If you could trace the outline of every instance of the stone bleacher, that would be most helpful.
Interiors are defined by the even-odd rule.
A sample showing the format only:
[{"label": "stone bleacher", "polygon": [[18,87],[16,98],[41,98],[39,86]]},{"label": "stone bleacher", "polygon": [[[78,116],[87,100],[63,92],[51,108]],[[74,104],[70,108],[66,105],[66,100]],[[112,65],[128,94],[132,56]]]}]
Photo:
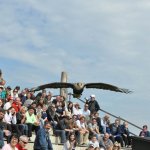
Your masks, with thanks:
[{"label": "stone bleacher", "polygon": [[[61,144],[55,144],[58,142],[59,143],[60,142],[58,137],[58,140],[54,135],[50,135],[50,138],[53,146],[53,150],[63,150],[63,145]],[[31,139],[31,140],[26,147],[27,150],[33,150],[34,141],[35,137],[35,135],[33,132]],[[85,150],[88,148],[84,146],[85,147],[81,146],[83,147],[80,146],[78,146],[77,145],[76,150]],[[120,150],[133,150],[130,148],[123,148]]]}]

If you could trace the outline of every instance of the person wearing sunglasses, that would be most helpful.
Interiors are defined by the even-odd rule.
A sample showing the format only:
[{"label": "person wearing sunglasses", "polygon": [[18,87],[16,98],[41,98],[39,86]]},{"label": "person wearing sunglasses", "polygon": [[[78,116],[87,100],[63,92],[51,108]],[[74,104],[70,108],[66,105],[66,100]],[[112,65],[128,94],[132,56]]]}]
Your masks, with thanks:
[{"label": "person wearing sunglasses", "polygon": [[19,141],[17,145],[15,146],[19,149],[17,150],[27,150],[26,147],[28,143],[28,137],[26,135],[22,135],[19,137]]}]

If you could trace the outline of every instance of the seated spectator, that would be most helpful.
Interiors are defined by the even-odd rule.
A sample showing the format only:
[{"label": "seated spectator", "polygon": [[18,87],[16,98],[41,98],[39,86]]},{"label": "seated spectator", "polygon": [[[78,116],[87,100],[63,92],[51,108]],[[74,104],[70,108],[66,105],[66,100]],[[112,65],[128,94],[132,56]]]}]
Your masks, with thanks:
[{"label": "seated spectator", "polygon": [[28,150],[26,149],[25,149],[28,143],[28,137],[26,135],[22,135],[19,137],[19,141],[17,145],[16,144],[16,148],[18,148],[18,150]]},{"label": "seated spectator", "polygon": [[69,111],[64,118],[59,121],[57,125],[55,130],[55,134],[59,136],[60,133],[61,141],[62,143],[66,142],[66,140],[69,136],[71,134],[74,132],[72,124],[72,120],[71,122],[72,119],[71,114]]},{"label": "seated spectator", "polygon": [[15,110],[16,112],[20,111],[21,106],[21,102],[19,97],[15,98],[15,99],[12,104],[12,106]]},{"label": "seated spectator", "polygon": [[27,99],[26,92],[25,90],[22,90],[20,94],[19,95],[19,96],[21,100],[22,105],[24,105],[24,103]]},{"label": "seated spectator", "polygon": [[87,128],[87,126],[85,122],[85,117],[83,116],[81,117],[80,118],[80,119],[76,121],[77,125],[79,129],[80,137],[80,145],[85,145],[87,142],[89,136],[89,132]]},{"label": "seated spectator", "polygon": [[26,122],[25,122],[28,126],[28,136],[29,138],[32,137],[32,130],[36,130],[35,131],[36,134],[37,132],[38,131],[40,127],[39,128],[40,123],[38,122],[35,114],[34,113],[34,109],[31,107],[29,107],[27,112],[26,113]]},{"label": "seated spectator", "polygon": [[73,107],[73,115],[77,115],[78,117],[79,119],[81,115],[82,117],[82,112],[79,104],[77,103],[75,103]]},{"label": "seated spectator", "polygon": [[17,150],[19,149],[15,146],[18,144],[18,138],[17,134],[12,134],[10,138],[10,143],[6,144],[2,147],[2,150],[13,150],[11,149],[16,150]]},{"label": "seated spectator", "polygon": [[131,145],[131,141],[130,134],[128,127],[128,122],[124,122],[122,126],[121,124],[121,134],[123,138],[126,148],[127,147],[130,145]]},{"label": "seated spectator", "polygon": [[50,92],[48,92],[48,94],[46,98],[47,98],[47,101],[46,105],[48,106],[52,105],[52,93]]},{"label": "seated spectator", "polygon": [[68,105],[67,106],[67,111],[71,112],[72,115],[73,113],[73,102],[69,101]]},{"label": "seated spectator", "polygon": [[15,133],[19,136],[23,133],[23,128],[19,129],[19,125],[17,123],[16,112],[14,108],[10,107],[8,110],[8,112],[7,110],[4,116],[4,119],[7,124],[8,128],[11,132],[12,133],[16,132]]},{"label": "seated spectator", "polygon": [[123,139],[121,133],[121,128],[119,119],[117,119],[116,118],[115,123],[111,124],[110,127],[110,132],[112,136],[111,135],[111,140],[114,141],[114,140],[120,143],[123,148]]},{"label": "seated spectator", "polygon": [[111,140],[108,138],[110,137],[108,133],[105,133],[104,136],[100,141],[99,145],[103,147],[107,150],[112,150],[113,144]]},{"label": "seated spectator", "polygon": [[100,137],[99,128],[97,124],[96,118],[92,118],[91,122],[88,124],[89,134],[91,136],[95,135],[98,141],[100,140]]},{"label": "seated spectator", "polygon": [[12,95],[11,95],[14,99],[18,97],[19,95],[19,94],[17,89],[14,89]]},{"label": "seated spectator", "polygon": [[13,89],[9,86],[7,86],[6,90],[5,88],[6,92],[6,97],[7,97],[11,96],[12,90]]},{"label": "seated spectator", "polygon": [[150,137],[150,132],[148,131],[148,127],[149,126],[145,125],[144,124],[143,129],[140,133],[139,136],[142,137]]},{"label": "seated spectator", "polygon": [[48,121],[47,115],[48,117],[46,110],[47,112],[47,106],[45,104],[42,109],[41,115],[41,119],[42,118],[44,122],[47,121]]},{"label": "seated spectator", "polygon": [[96,136],[94,134],[91,139],[92,140],[90,140],[88,145],[91,146],[89,145],[94,145],[94,148],[99,147],[99,143]]},{"label": "seated spectator", "polygon": [[38,103],[36,106],[36,114],[41,114],[42,113],[42,109],[43,105]]},{"label": "seated spectator", "polygon": [[6,98],[6,92],[3,86],[0,85],[0,99],[1,99],[5,100]]},{"label": "seated spectator", "polygon": [[110,119],[109,115],[105,115],[101,120],[101,125],[103,129],[102,132],[103,134],[107,132],[108,129],[109,131]]},{"label": "seated spectator", "polygon": [[56,113],[56,109],[54,104],[52,105],[50,105],[46,111],[47,115],[47,118],[50,123],[51,121],[52,128],[53,126],[53,131],[55,131],[55,128],[59,121],[59,118]]},{"label": "seated spectator", "polygon": [[11,106],[12,108],[13,98],[14,97],[10,96],[8,98],[8,102],[5,103],[3,108],[5,108],[3,109],[7,111]]},{"label": "seated spectator", "polygon": [[27,98],[24,103],[23,105],[26,107],[29,107],[33,102],[33,100],[31,98],[31,94],[29,93],[27,93]]},{"label": "seated spectator", "polygon": [[76,146],[76,139],[74,134],[70,134],[68,140],[64,143],[63,150],[75,150]]},{"label": "seated spectator", "polygon": [[23,135],[28,135],[28,126],[25,124],[26,120],[26,116],[27,108],[24,106],[23,105],[20,109],[20,111],[16,113],[17,123],[19,127],[19,128],[23,128],[22,136]]},{"label": "seated spectator", "polygon": [[82,111],[82,114],[85,118],[87,122],[90,120],[90,110],[87,108],[89,107],[87,103],[85,103],[84,108]]},{"label": "seated spectator", "polygon": [[57,103],[55,107],[56,107],[56,112],[59,119],[60,121],[65,115],[65,106],[64,102],[61,101],[57,102]]},{"label": "seated spectator", "polygon": [[99,117],[99,113],[97,112],[94,113],[94,118],[96,119],[98,127],[99,127],[99,132],[102,136],[104,134],[102,125],[101,124],[101,120],[103,120]]},{"label": "seated spectator", "polygon": [[7,140],[8,142],[8,139],[11,133],[7,128],[7,124],[2,120],[4,120],[4,116],[5,112],[4,110],[0,108],[0,150],[4,145],[4,136],[7,137],[8,137]]},{"label": "seated spectator", "polygon": [[113,146],[113,149],[111,150],[121,150],[121,146],[120,143],[116,142],[115,142]]}]

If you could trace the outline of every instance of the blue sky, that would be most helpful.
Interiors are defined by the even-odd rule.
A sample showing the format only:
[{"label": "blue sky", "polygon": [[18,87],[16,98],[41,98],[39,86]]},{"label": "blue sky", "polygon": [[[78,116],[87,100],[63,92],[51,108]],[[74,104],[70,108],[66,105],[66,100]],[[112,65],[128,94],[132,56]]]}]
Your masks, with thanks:
[{"label": "blue sky", "polygon": [[[105,1],[101,0],[92,1],[88,0],[79,1],[79,0],[72,1],[62,0],[57,0],[53,1],[49,0],[42,1],[42,0],[7,0],[3,1],[0,1],[0,60],[0,67],[3,71],[3,75],[8,85],[14,86],[19,85],[23,88],[28,87],[32,87],[47,83],[60,81],[60,75],[62,71],[68,72],[68,82],[102,82],[111,84],[132,90],[134,93],[128,95],[109,91],[90,89],[85,90],[81,98],[88,97],[94,93],[102,108],[126,119],[140,126],[146,124],[150,127],[149,113],[150,115],[150,93],[149,95],[150,87],[150,58],[149,44],[150,38],[150,20],[149,16],[150,12],[150,0],[145,0],[141,1],[137,0],[130,1],[110,0]],[[57,94],[59,90],[50,90]],[[133,129],[136,133],[140,132]]]}]

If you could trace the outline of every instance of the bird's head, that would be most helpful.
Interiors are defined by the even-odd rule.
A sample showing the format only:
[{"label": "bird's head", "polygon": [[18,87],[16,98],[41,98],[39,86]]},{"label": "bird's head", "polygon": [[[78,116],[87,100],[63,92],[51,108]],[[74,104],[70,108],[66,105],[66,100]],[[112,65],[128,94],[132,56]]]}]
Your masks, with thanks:
[{"label": "bird's head", "polygon": [[83,89],[85,84],[81,82],[76,83],[74,85],[76,90],[80,90]]}]

